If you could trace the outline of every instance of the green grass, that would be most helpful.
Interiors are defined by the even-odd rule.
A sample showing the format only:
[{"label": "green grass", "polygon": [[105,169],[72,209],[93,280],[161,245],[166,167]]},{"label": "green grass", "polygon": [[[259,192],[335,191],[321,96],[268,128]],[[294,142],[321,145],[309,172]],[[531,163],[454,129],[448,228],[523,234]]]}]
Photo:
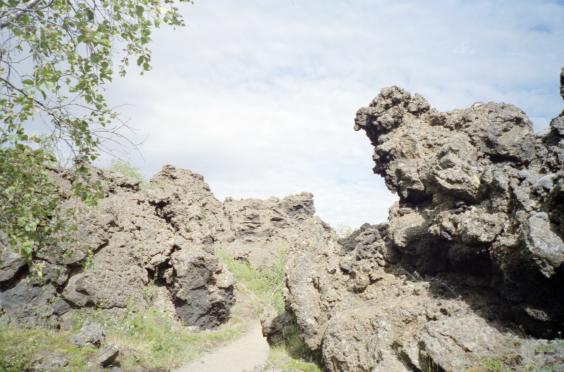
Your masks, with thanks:
[{"label": "green grass", "polygon": [[85,313],[77,320],[75,328],[79,329],[83,319],[93,319],[103,325],[106,330],[108,342],[115,344],[121,350],[120,365],[126,369],[141,366],[146,368],[171,367],[177,367],[197,357],[203,353],[238,337],[244,333],[247,325],[237,319],[233,320],[215,329],[197,332],[189,330],[174,319],[155,309],[141,310],[131,309],[121,316],[116,318],[102,315],[98,312]]},{"label": "green grass", "polygon": [[230,272],[234,275],[237,281],[253,293],[254,293],[263,304],[272,306],[279,314],[284,312],[284,306],[283,291],[285,276],[284,271],[285,255],[282,254],[277,263],[270,268],[261,270],[251,267],[248,263],[234,259],[224,252],[218,252],[218,255],[222,261],[228,268]]},{"label": "green grass", "polygon": [[154,188],[154,184],[146,180],[139,169],[127,162],[122,160],[113,160],[108,169],[109,170],[123,175],[134,179],[139,182],[139,187],[142,192],[147,192]]},{"label": "green grass", "polygon": [[[64,355],[70,362],[67,370],[72,371],[82,371],[97,350],[93,348],[78,348],[68,341],[71,335],[79,330],[86,320],[90,319],[101,324],[105,330],[107,337],[106,342],[115,344],[120,350],[119,362],[124,369],[131,370],[142,367],[151,369],[160,367],[171,368],[180,366],[196,358],[205,352],[231,341],[240,336],[246,331],[251,319],[256,319],[266,306],[273,307],[279,314],[284,312],[283,290],[284,284],[284,265],[285,257],[281,257],[278,263],[269,269],[257,270],[243,262],[235,260],[220,252],[221,259],[235,276],[238,282],[236,292],[237,302],[232,311],[231,319],[225,324],[213,330],[197,332],[190,331],[173,318],[155,309],[141,309],[131,306],[120,315],[111,315],[107,312],[93,309],[82,309],[75,314],[70,331],[58,331],[39,328],[28,329],[0,324],[0,371],[20,371],[28,367],[36,354],[46,352],[56,352]],[[268,365],[282,371],[320,371],[298,334],[295,326],[287,332],[285,339],[270,350]]]},{"label": "green grass", "polygon": [[97,351],[92,347],[79,348],[75,346],[68,341],[72,332],[64,332],[40,328],[32,328],[28,329],[11,325],[0,324],[0,371],[15,372],[23,371],[29,366],[35,355],[44,353],[47,354],[58,353],[62,354],[70,361],[67,370],[72,371],[82,371],[86,369],[89,358]]},{"label": "green grass", "polygon": [[88,318],[103,325],[107,337],[106,342],[115,344],[120,351],[119,362],[123,368],[132,370],[140,367],[149,368],[174,368],[196,358],[203,353],[240,336],[245,332],[247,325],[243,320],[248,317],[244,313],[248,309],[242,309],[243,304],[235,307],[233,319],[217,329],[197,332],[191,331],[172,318],[155,309],[141,310],[131,309],[118,316],[111,316],[107,313],[92,309],[85,309],[77,314],[73,320],[72,331],[59,331],[40,328],[25,328],[0,324],[0,371],[21,371],[30,366],[33,357],[39,353],[61,353],[70,361],[67,371],[80,371],[85,370],[88,362],[98,350],[91,347],[79,348],[68,342],[70,336],[78,331]]},{"label": "green grass", "polygon": [[[248,290],[265,306],[274,308],[279,315],[285,311],[283,293],[285,277],[284,266],[287,257],[282,253],[277,263],[268,269],[260,269],[254,268],[245,262],[233,259],[227,252],[217,252],[222,261],[234,275],[238,283]],[[300,337],[297,325],[293,325],[287,329],[283,340],[275,345],[271,346],[267,363],[263,369],[272,369],[284,372],[304,371],[309,372],[322,372],[311,352]]]}]

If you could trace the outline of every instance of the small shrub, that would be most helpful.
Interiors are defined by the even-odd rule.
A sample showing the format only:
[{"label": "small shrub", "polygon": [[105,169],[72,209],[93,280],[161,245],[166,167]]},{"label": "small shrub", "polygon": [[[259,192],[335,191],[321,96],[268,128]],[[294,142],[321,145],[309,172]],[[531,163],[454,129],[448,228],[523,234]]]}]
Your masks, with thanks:
[{"label": "small shrub", "polygon": [[146,182],[140,170],[129,163],[125,161],[121,160],[114,160],[108,169],[111,171],[122,174],[122,175],[133,178],[141,183]]}]

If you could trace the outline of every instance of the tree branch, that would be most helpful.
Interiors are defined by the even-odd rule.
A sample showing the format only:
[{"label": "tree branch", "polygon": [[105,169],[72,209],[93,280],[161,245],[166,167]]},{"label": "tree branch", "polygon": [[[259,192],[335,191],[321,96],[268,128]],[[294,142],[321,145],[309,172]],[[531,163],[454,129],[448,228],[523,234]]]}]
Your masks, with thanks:
[{"label": "tree branch", "polygon": [[8,25],[14,21],[18,20],[21,16],[27,12],[31,11],[34,8],[42,1],[40,0],[32,0],[25,8],[21,9],[16,9],[16,14],[10,19],[0,22],[0,30],[1,30],[7,27]]}]

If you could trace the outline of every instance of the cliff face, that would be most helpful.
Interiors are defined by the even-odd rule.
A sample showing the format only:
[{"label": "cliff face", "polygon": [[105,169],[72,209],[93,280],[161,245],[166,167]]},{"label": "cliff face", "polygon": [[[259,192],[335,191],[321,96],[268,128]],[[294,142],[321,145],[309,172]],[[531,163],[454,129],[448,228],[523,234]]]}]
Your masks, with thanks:
[{"label": "cliff face", "polygon": [[443,113],[431,108],[424,98],[395,87],[383,89],[377,98],[356,113],[355,130],[364,130],[374,147],[375,173],[383,176],[389,189],[397,193],[401,200],[391,208],[387,224],[375,226],[366,225],[339,243],[327,240],[291,253],[287,270],[287,306],[294,313],[309,348],[320,351],[327,369],[333,371],[364,370],[438,370],[456,371],[481,365],[484,360],[501,360],[510,365],[563,366],[564,352],[560,343],[539,339],[558,337],[564,329],[564,225],[563,221],[564,191],[564,113],[552,121],[546,135],[534,135],[529,118],[513,105],[492,103],[476,104],[467,109]]}]

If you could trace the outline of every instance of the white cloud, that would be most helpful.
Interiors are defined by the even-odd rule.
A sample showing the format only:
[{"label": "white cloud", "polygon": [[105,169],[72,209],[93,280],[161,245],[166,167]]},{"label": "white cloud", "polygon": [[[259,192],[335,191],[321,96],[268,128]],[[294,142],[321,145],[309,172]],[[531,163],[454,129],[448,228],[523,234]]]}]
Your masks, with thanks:
[{"label": "white cloud", "polygon": [[158,31],[154,39],[154,70],[142,77],[132,75],[112,85],[110,96],[115,104],[132,104],[121,110],[136,130],[143,158],[132,152],[130,160],[149,176],[167,162],[202,173],[218,197],[261,197],[307,191],[315,193],[318,212],[327,222],[354,225],[385,220],[388,206],[395,200],[380,178],[372,174],[371,147],[363,134],[353,132],[352,124],[356,110],[370,101],[383,86],[395,84],[425,95],[434,106],[444,109],[467,106],[476,101],[496,100],[514,103],[526,110],[540,130],[563,107],[558,92],[558,72],[564,58],[561,42],[564,38],[564,6],[554,1],[401,1],[239,0],[200,1],[183,9],[188,28]]}]

